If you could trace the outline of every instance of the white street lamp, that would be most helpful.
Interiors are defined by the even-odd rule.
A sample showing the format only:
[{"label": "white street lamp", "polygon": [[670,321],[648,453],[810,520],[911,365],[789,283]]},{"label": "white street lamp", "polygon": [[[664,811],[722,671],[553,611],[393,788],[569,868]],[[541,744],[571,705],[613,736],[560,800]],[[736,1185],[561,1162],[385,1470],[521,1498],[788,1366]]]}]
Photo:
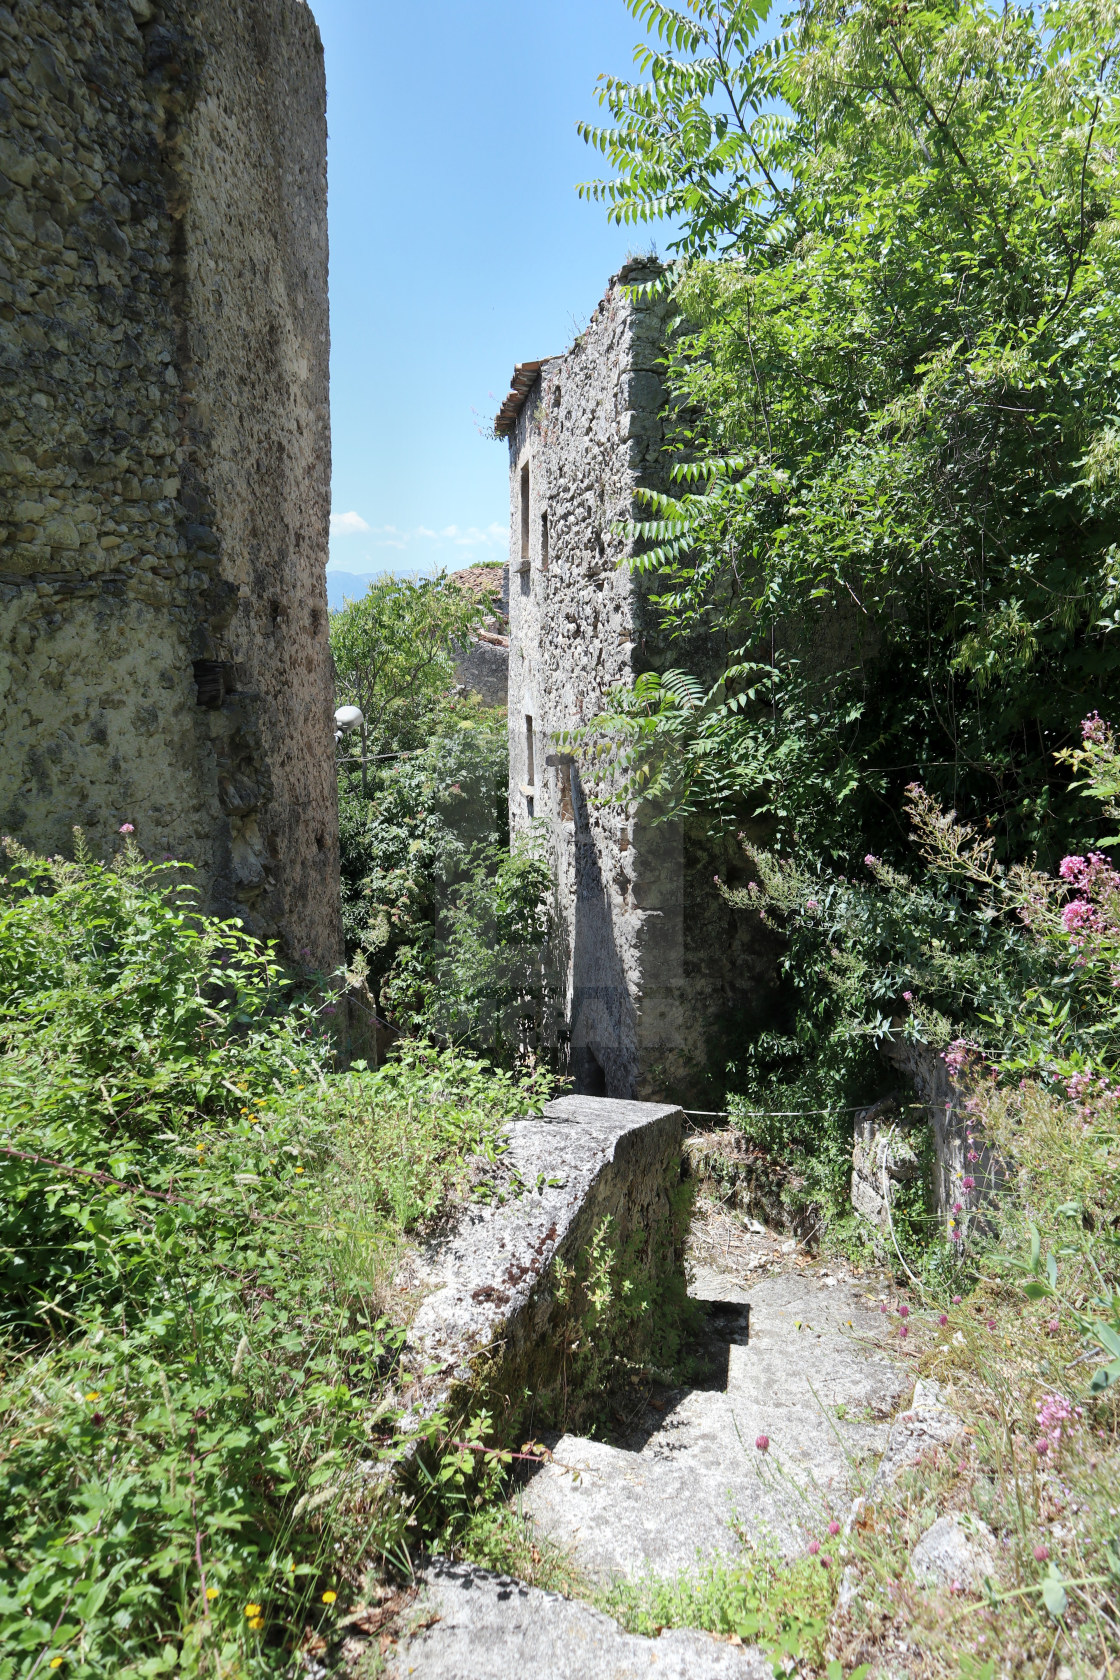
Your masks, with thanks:
[{"label": "white street lamp", "polygon": [[361,760],[363,797],[368,797],[367,774],[367,747],[366,724],[363,712],[357,706],[344,706],[337,709],[334,714],[334,721],[336,728],[335,739],[338,743],[347,735],[356,730],[361,731]]}]

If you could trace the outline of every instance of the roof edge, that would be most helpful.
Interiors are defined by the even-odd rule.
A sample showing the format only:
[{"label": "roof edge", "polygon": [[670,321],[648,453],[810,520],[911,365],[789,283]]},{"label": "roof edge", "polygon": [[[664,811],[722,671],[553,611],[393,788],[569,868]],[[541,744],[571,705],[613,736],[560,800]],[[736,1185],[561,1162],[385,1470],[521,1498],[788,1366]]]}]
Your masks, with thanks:
[{"label": "roof edge", "polygon": [[519,414],[543,367],[555,357],[518,364],[514,368],[510,391],[502,404],[494,423],[495,434],[499,437],[507,437],[513,431]]}]

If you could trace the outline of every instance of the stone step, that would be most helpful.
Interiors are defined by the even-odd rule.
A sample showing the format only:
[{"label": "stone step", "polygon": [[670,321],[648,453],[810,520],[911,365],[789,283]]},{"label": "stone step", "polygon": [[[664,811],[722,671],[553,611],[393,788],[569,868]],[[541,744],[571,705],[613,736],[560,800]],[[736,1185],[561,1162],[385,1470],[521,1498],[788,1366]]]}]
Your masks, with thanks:
[{"label": "stone step", "polygon": [[670,1576],[694,1567],[699,1559],[737,1555],[745,1538],[795,1555],[834,1518],[844,1522],[854,1497],[869,1481],[888,1444],[890,1417],[906,1391],[906,1377],[881,1351],[882,1322],[850,1278],[838,1278],[827,1288],[813,1269],[750,1279],[739,1270],[698,1270],[691,1289],[726,1335],[726,1372],[717,1388],[678,1389],[665,1397],[663,1412],[649,1407],[633,1437],[622,1447],[567,1434],[553,1444],[554,1460],[531,1479],[521,1499],[539,1538],[563,1548],[589,1577],[601,1584],[648,1573]]},{"label": "stone step", "polygon": [[395,1649],[388,1672],[392,1680],[641,1680],[773,1680],[773,1665],[754,1647],[735,1646],[699,1633],[672,1630],[652,1639],[623,1632],[612,1619],[591,1607],[475,1567],[435,1559],[420,1573],[421,1591],[410,1620],[416,1631],[406,1636]]}]

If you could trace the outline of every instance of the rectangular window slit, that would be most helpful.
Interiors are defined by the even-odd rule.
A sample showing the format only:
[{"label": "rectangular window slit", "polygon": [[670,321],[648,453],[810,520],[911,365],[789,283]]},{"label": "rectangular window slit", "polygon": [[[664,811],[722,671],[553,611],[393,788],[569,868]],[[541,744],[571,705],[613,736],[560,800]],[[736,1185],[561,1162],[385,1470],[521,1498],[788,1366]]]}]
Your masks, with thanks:
[{"label": "rectangular window slit", "polygon": [[574,812],[572,796],[572,766],[570,760],[564,759],[560,764],[560,810],[561,820],[565,822],[574,822]]},{"label": "rectangular window slit", "polygon": [[520,492],[521,535],[521,560],[528,561],[530,554],[530,469],[527,462],[521,469]]}]

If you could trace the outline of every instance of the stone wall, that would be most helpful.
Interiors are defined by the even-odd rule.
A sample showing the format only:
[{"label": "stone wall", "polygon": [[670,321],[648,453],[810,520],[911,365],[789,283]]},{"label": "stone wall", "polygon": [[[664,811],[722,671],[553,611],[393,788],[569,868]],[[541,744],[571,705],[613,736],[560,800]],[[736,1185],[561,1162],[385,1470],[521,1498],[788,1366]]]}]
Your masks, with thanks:
[{"label": "stone wall", "polygon": [[508,634],[509,566],[479,565],[451,574],[452,580],[479,596],[484,596],[493,603],[494,611],[467,646],[458,650],[456,662],[456,684],[467,693],[475,695],[486,707],[506,707],[508,695],[509,639]]},{"label": "stone wall", "polygon": [[730,909],[713,883],[743,867],[739,849],[611,802],[610,761],[565,746],[561,736],[593,719],[613,684],[630,684],[638,671],[703,660],[704,651],[666,645],[647,601],[648,585],[625,563],[633,549],[618,527],[639,514],[638,490],[666,484],[661,364],[669,316],[667,304],[630,288],[659,272],[638,262],[616,276],[587,328],[566,355],[520,371],[499,425],[509,428],[511,491],[509,726],[511,831],[523,835],[533,824],[545,837],[555,876],[565,1020],[577,1090],[594,1095],[704,1099],[709,1066],[718,1074],[723,1030],[755,1012],[769,987],[771,961],[754,915]]},{"label": "stone wall", "polygon": [[[470,1415],[484,1404],[496,1419],[498,1430],[565,1421],[587,1397],[569,1392],[568,1338],[560,1332],[572,1302],[561,1300],[556,1262],[586,1280],[588,1255],[597,1232],[609,1221],[609,1241],[626,1260],[632,1284],[647,1280],[670,1298],[684,1295],[683,1221],[679,1196],[683,1115],[671,1105],[596,1101],[570,1095],[546,1104],[541,1116],[510,1122],[505,1148],[487,1174],[489,1193],[467,1204],[449,1230],[420,1253],[406,1255],[394,1279],[394,1294],[422,1297],[401,1356],[414,1406],[427,1416],[440,1407]],[[533,1418],[524,1416],[527,1395]]]},{"label": "stone wall", "polygon": [[341,957],[331,683],[324,576],[329,508],[329,462],[325,84],[319,32],[304,0],[24,0],[0,14],[0,282],[0,734],[0,827],[40,850],[67,850],[76,824],[103,855],[126,820],[150,855],[172,854],[193,866],[207,904],[327,968]]}]

